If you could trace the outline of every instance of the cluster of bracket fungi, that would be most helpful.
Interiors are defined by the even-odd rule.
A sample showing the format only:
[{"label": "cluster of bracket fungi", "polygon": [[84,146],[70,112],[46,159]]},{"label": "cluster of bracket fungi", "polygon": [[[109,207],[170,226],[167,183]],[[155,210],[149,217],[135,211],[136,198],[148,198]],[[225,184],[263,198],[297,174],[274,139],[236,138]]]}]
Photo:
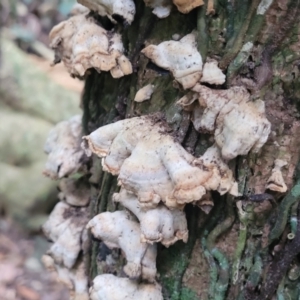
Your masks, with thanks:
[{"label": "cluster of bracket fungi", "polygon": [[[227,90],[213,89],[202,84],[222,85],[226,79],[215,60],[207,59],[204,65],[197,49],[195,33],[191,32],[179,40],[165,41],[157,45],[148,45],[141,52],[158,66],[170,71],[176,80],[186,90],[186,95],[176,103],[189,112],[196,131],[213,133],[215,142],[201,157],[195,157],[185,150],[172,134],[166,122],[153,115],[125,119],[99,128],[87,136],[83,136],[80,115],[58,124],[50,133],[45,146],[48,159],[44,174],[54,179],[60,179],[60,199],[43,228],[46,236],[54,243],[42,260],[48,269],[56,272],[59,279],[68,285],[75,300],[92,299],[163,299],[161,288],[156,277],[156,248],[158,242],[168,247],[180,240],[187,242],[189,236],[184,208],[187,203],[196,204],[207,213],[213,205],[208,194],[212,191],[238,196],[238,187],[228,163],[237,156],[259,151],[268,138],[271,126],[265,115],[264,101],[258,100],[253,102],[245,87],[235,86]],[[79,14],[55,26],[50,34],[51,46],[55,51],[55,63],[63,61],[71,76],[83,77],[91,67],[99,71],[109,71],[115,79],[133,73],[131,63],[125,55],[120,35],[103,29],[89,14]],[[87,173],[87,163],[92,153],[101,158],[103,170],[117,176],[120,192],[113,195],[112,201],[122,204],[125,210],[101,213],[90,220],[88,208],[90,199],[89,182],[85,176],[73,176],[78,173]],[[88,230],[110,249],[119,248],[124,254],[127,262],[123,269],[128,278],[121,278],[111,274],[104,274],[96,276],[89,291],[84,259],[88,246]],[[135,6],[133,0],[77,0],[82,4],[101,15],[106,16],[114,23],[114,15],[121,15],[128,25],[134,20]],[[286,188],[280,169],[286,162],[277,160],[268,183],[268,189],[284,192]],[[153,8],[153,13],[161,18],[169,15],[173,3],[167,0],[155,1],[145,0],[146,5]],[[183,1],[173,0],[180,12],[187,13],[194,8],[203,4],[202,0]],[[149,85],[138,91],[135,100],[140,102],[150,98],[155,86]]]},{"label": "cluster of bracket fungi", "polygon": [[72,298],[78,300],[88,300],[88,279],[86,275],[86,269],[84,258],[87,253],[89,245],[88,240],[88,233],[86,226],[89,219],[90,185],[85,176],[75,177],[72,175],[87,172],[86,164],[88,159],[80,146],[82,134],[81,116],[77,115],[68,120],[58,123],[50,132],[45,145],[44,149],[48,156],[44,172],[45,175],[53,179],[60,179],[58,199],[61,201],[56,204],[47,221],[43,226],[43,231],[46,236],[52,243],[51,247],[42,258],[43,263],[48,270],[56,273],[57,279],[68,287],[71,293]]}]

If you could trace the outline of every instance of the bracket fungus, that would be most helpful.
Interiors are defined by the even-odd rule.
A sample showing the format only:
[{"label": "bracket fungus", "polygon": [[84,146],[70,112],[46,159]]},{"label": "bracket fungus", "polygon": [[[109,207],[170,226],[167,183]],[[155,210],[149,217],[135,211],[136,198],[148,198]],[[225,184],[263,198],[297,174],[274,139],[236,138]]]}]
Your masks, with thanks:
[{"label": "bracket fungus", "polygon": [[275,162],[274,168],[272,169],[272,173],[269,179],[268,179],[266,188],[271,190],[283,193],[287,191],[287,187],[283,178],[282,172],[281,171],[282,167],[286,166],[287,164],[287,162],[283,160],[279,159],[276,159]]},{"label": "bracket fungus", "polygon": [[156,15],[159,18],[165,18],[169,16],[172,8],[172,4],[171,0],[144,0],[146,6],[153,8],[153,9],[152,13]]},{"label": "bracket fungus", "polygon": [[152,94],[154,90],[154,85],[150,84],[147,85],[143,87],[144,88],[139,89],[135,96],[134,101],[138,102],[142,102],[150,99]]},{"label": "bracket fungus", "polygon": [[87,160],[85,153],[80,146],[82,134],[81,117],[79,114],[66,121],[59,122],[49,133],[44,147],[44,151],[48,154],[48,156],[44,172],[43,173],[53,179],[63,178],[64,177],[80,171],[84,169],[85,163]]},{"label": "bracket fungus", "polygon": [[119,300],[130,299],[135,300],[139,299],[144,300],[163,300],[161,287],[158,283],[152,284],[147,284],[143,283],[139,284],[138,282],[124,278],[119,278],[111,274],[98,275],[98,276],[94,278],[92,286],[89,291],[91,300]]},{"label": "bracket fungus", "polygon": [[96,12],[100,15],[103,16],[107,16],[113,23],[117,23],[115,16],[116,17],[117,16],[122,18],[129,24],[131,24],[134,18],[135,14],[135,5],[133,0],[81,0],[77,0],[77,2],[85,6],[91,10]]},{"label": "bracket fungus", "polygon": [[234,158],[239,155],[247,155],[251,151],[256,154],[267,141],[271,128],[270,122],[266,119],[264,102],[260,100],[253,102],[243,102],[238,105],[236,104],[229,108],[229,106],[220,112],[217,121],[217,126],[215,132],[215,139],[216,143],[220,148],[224,159],[229,160]]},{"label": "bracket fungus", "polygon": [[[218,155],[217,150],[211,150],[207,154],[209,158],[197,159],[186,151],[169,133],[170,130],[167,125],[160,121],[154,122],[150,116],[122,120],[118,122],[101,127],[87,136],[83,137],[85,141],[83,145],[86,149],[87,154],[94,153],[103,158],[102,162],[104,170],[118,176],[119,184],[126,189],[136,194],[141,205],[145,208],[155,208],[161,200],[169,207],[174,208],[181,208],[187,203],[199,200],[206,193],[206,189],[214,189],[220,191],[224,189],[229,190],[234,182],[227,166],[221,159],[215,159]],[[212,173],[220,180],[219,185],[211,179]],[[222,176],[218,169],[221,164],[222,174],[226,174],[226,181]],[[216,161],[215,165],[210,161]],[[211,157],[209,156],[211,152],[213,153]],[[226,166],[226,172],[224,172]]]},{"label": "bracket fungus", "polygon": [[124,267],[124,271],[129,277],[133,279],[141,277],[146,280],[152,282],[155,280],[156,272],[156,244],[152,245],[141,242],[140,238],[141,234],[140,228],[138,223],[130,219],[128,215],[125,211],[115,211],[114,213],[106,212],[99,214],[89,221],[86,228],[90,229],[94,237],[103,241],[108,248],[112,249],[117,248],[121,248],[125,255],[127,263]]},{"label": "bracket fungus", "polygon": [[74,266],[81,251],[86,249],[87,231],[85,227],[88,221],[88,213],[87,208],[77,207],[72,207],[63,202],[59,202],[54,208],[45,224],[43,225],[43,229],[45,236],[53,242],[53,243],[47,253],[49,255],[54,259],[55,263],[66,267],[70,269]]},{"label": "bracket fungus", "polygon": [[202,156],[198,158],[194,161],[194,165],[199,166],[206,174],[206,180],[202,183],[206,190],[207,191],[218,191],[222,195],[228,192],[234,196],[238,196],[238,184],[234,179],[233,174],[228,165],[224,162],[222,158],[220,149],[215,145],[214,145],[209,148],[206,151]]},{"label": "bracket fungus", "polygon": [[222,71],[218,66],[218,62],[215,60],[211,59],[207,59],[207,61],[204,65],[203,68],[203,72],[202,77],[200,81],[203,82],[216,85],[221,85],[225,82],[226,78]]},{"label": "bracket fungus", "polygon": [[199,6],[205,5],[203,0],[173,0],[173,2],[176,6],[178,10],[182,13],[186,14],[188,13],[195,8]]},{"label": "bracket fungus", "polygon": [[86,275],[86,268],[81,257],[73,268],[69,269],[58,264],[54,260],[51,256],[47,255],[42,255],[42,261],[46,269],[51,272],[55,272],[57,277],[57,281],[62,283],[67,286],[70,291],[70,299],[75,300],[89,300],[88,287],[88,278]]},{"label": "bracket fungus", "polygon": [[109,32],[97,24],[95,20],[87,15],[76,15],[60,23],[54,27],[49,34],[50,42],[50,46],[55,52],[55,58],[54,63],[58,63],[62,60],[71,75],[80,77],[84,76],[87,70],[94,67],[98,72],[103,71],[110,71],[114,78],[118,78],[132,73],[132,66],[127,57],[123,54],[124,50],[120,34]]},{"label": "bracket fungus", "polygon": [[[107,157],[103,163],[105,170],[115,175],[119,174],[120,168],[126,158],[130,156],[131,152],[141,138],[145,135],[147,130],[151,130],[151,126],[152,124],[150,119],[146,117],[139,118],[135,118],[127,119],[103,126],[94,131],[87,136],[83,136],[83,141],[82,146],[88,156],[92,155],[94,153],[100,157]],[[137,126],[140,130],[134,130]]]},{"label": "bracket fungus", "polygon": [[140,51],[154,63],[158,66],[167,70],[171,71],[176,81],[178,81],[183,87],[185,89],[191,88],[200,80],[202,72],[202,58],[200,54],[197,49],[196,37],[194,33],[190,33],[178,41],[167,41],[163,42],[158,45],[150,45]]},{"label": "bracket fungus", "polygon": [[89,204],[90,198],[90,185],[87,178],[83,176],[84,177],[82,177],[78,179],[68,178],[64,178],[60,181],[59,186],[60,192],[58,196],[58,197],[61,201],[65,201],[68,204],[74,206],[86,206]]},{"label": "bracket fungus", "polygon": [[[86,142],[87,154],[91,151],[104,158],[102,163],[105,170],[110,172],[115,175],[119,174],[118,180],[120,185],[137,194],[140,202],[146,207],[155,207],[162,199],[168,206],[177,207],[185,203],[200,199],[205,193],[205,189],[198,183],[203,180],[202,175],[202,171],[198,168],[192,165],[194,157],[187,152],[168,132],[170,129],[162,122],[155,123],[150,117],[140,117],[119,121],[115,123],[101,127],[84,138]],[[135,130],[138,126],[139,130]]]},{"label": "bracket fungus", "polygon": [[[215,130],[214,134],[216,143],[221,150],[222,156],[226,161],[234,158],[239,155],[246,155],[249,151],[258,152],[267,140],[272,126],[265,116],[265,109],[264,102],[260,100],[253,102],[250,99],[250,95],[244,87],[235,86],[227,90],[214,90],[199,84],[198,84],[191,90],[196,93],[190,93],[179,100],[177,103],[186,109],[193,112],[192,120],[197,131],[206,131],[211,132]],[[203,110],[198,106],[192,103],[198,99],[199,106],[204,108]]]},{"label": "bracket fungus", "polygon": [[187,243],[188,233],[186,217],[184,212],[178,209],[170,210],[162,204],[153,209],[143,210],[136,196],[128,192],[124,188],[120,192],[113,195],[113,201],[121,203],[124,207],[133,213],[140,221],[141,237],[141,241],[149,243],[157,242],[161,242],[164,246],[168,247],[173,244],[178,240],[182,240]]},{"label": "bracket fungus", "polygon": [[184,109],[190,111],[194,111],[195,107],[194,103],[197,99],[200,107],[203,107],[203,114],[201,118],[199,117],[200,121],[198,122],[198,118],[193,118],[193,123],[198,125],[194,127],[199,131],[212,132],[215,130],[216,124],[216,120],[219,114],[226,104],[230,103],[233,104],[238,104],[243,101],[246,102],[250,101],[250,96],[246,89],[242,87],[233,87],[227,90],[217,90],[211,89],[203,85],[198,84],[186,95],[178,100],[177,104],[181,105]]}]

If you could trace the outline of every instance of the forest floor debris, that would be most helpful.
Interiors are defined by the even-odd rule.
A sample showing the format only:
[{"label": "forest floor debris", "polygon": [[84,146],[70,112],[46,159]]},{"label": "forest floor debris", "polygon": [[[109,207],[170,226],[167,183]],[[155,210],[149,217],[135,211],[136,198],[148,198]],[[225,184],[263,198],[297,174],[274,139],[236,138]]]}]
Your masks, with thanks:
[{"label": "forest floor debris", "polygon": [[41,235],[28,236],[11,220],[3,217],[0,221],[0,290],[1,300],[65,300],[69,299],[68,290],[62,285],[56,282],[54,277],[48,272],[46,272],[40,260],[41,256],[48,247],[48,241]]}]

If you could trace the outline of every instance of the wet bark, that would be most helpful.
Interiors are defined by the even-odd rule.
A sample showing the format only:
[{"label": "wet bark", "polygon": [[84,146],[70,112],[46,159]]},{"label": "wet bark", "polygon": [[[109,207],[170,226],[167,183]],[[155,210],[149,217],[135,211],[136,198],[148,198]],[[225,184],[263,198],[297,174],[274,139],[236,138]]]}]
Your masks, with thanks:
[{"label": "wet bark", "polygon": [[[259,98],[265,101],[267,116],[272,124],[272,131],[268,141],[259,154],[239,157],[230,163],[239,184],[239,192],[244,195],[238,199],[213,193],[215,206],[208,215],[196,207],[187,204],[186,211],[189,228],[189,239],[187,245],[179,241],[168,249],[159,245],[157,263],[159,276],[158,281],[163,285],[164,299],[271,299],[275,294],[278,299],[297,299],[300,295],[299,285],[300,267],[299,257],[300,247],[300,219],[298,205],[300,194],[299,182],[300,178],[295,170],[299,159],[300,129],[299,115],[300,83],[300,0],[274,1],[264,14],[257,14],[258,7],[267,1],[221,1],[215,1],[215,15],[206,15],[206,6],[196,9],[187,15],[180,14],[175,8],[167,19],[157,19],[141,0],[136,2],[137,12],[134,22],[129,26],[117,25],[114,29],[122,34],[124,44],[134,69],[133,74],[119,79],[113,79],[109,73],[101,73],[91,70],[86,80],[82,103],[84,112],[83,123],[86,134],[101,126],[121,119],[158,112],[162,112],[186,149],[198,157],[213,143],[211,135],[196,132],[187,114],[174,104],[185,93],[174,81],[170,73],[153,65],[140,52],[147,44],[155,44],[172,39],[172,35],[177,34],[182,37],[193,30],[197,32],[198,48],[204,60],[208,57],[219,59],[221,67],[227,76],[227,82],[220,88],[227,88],[234,85],[245,85],[251,93],[253,99]],[[92,215],[108,210],[112,211],[118,208],[111,201],[112,193],[118,190],[116,177],[102,171],[99,159],[93,158],[93,198],[91,206]],[[287,195],[264,190],[276,158],[287,160],[288,164],[283,173],[288,189]],[[92,241],[90,271],[91,279],[102,272],[119,272],[119,269],[110,269],[101,262],[107,250],[99,241]],[[156,87],[150,101],[135,103],[133,99],[137,90],[150,83]],[[254,197],[263,192],[264,196]]]}]

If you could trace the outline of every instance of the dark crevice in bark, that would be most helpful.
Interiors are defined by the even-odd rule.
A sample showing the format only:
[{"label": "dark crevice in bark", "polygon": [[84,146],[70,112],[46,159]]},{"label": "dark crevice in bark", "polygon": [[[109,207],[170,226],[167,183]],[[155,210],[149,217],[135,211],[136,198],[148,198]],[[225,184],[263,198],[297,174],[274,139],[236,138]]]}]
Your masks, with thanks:
[{"label": "dark crevice in bark", "polygon": [[296,257],[300,252],[300,205],[298,205],[298,223],[296,235],[292,241],[287,243],[283,249],[274,257],[268,269],[268,272],[265,278],[263,287],[262,288],[262,296],[256,297],[256,299],[269,299],[275,292],[280,282],[286,274],[291,264]]},{"label": "dark crevice in bark", "polygon": [[190,237],[187,243],[178,242],[169,248],[161,247],[158,248],[158,252],[157,261],[158,272],[162,275],[159,281],[163,282],[163,292],[165,300],[179,300],[183,298],[181,298],[182,286],[182,279],[186,270],[188,266],[189,262],[199,231],[197,224],[197,220],[199,215],[199,209],[189,204],[186,209],[188,224],[189,233]]},{"label": "dark crevice in bark", "polygon": [[[256,13],[256,9],[260,2],[260,0],[251,1],[251,6],[248,6],[248,3],[243,1],[241,2],[243,7],[236,7],[237,13],[235,13],[235,19],[233,22],[235,29],[233,32],[233,36],[229,38],[225,50],[225,54],[222,59],[220,63],[220,68],[223,69],[227,68],[230,63],[236,56],[240,50],[244,41],[244,37],[248,29],[254,13]],[[240,26],[239,30],[236,30],[236,26]],[[241,15],[245,12],[245,15]],[[241,23],[243,25],[240,27]]]}]

